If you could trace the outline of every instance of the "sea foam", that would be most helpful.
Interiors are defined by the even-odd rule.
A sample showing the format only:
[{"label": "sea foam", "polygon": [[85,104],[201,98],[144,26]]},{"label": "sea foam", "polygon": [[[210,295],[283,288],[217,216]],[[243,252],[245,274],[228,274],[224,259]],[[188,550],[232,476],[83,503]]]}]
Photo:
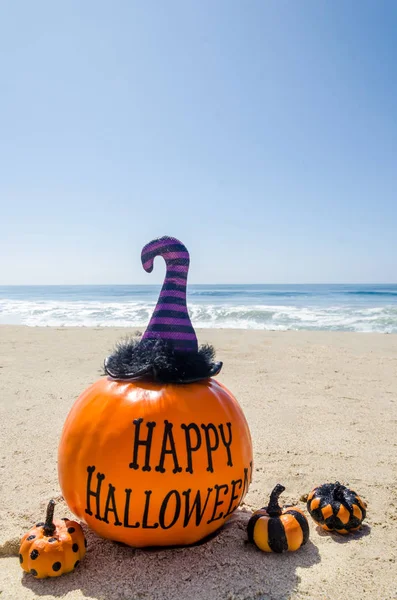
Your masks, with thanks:
[{"label": "sea foam", "polygon": [[[397,333],[397,306],[392,304],[380,306],[346,305],[302,304],[302,299],[298,305],[280,304],[271,304],[217,303],[199,302],[195,300],[189,302],[189,313],[196,328],[220,328],[274,330],[332,330],[366,332]],[[116,301],[86,300],[82,301],[46,300],[28,300],[0,299],[0,323],[32,326],[75,327],[85,326],[104,327],[133,327],[142,328],[146,326],[155,306],[155,301]]]}]

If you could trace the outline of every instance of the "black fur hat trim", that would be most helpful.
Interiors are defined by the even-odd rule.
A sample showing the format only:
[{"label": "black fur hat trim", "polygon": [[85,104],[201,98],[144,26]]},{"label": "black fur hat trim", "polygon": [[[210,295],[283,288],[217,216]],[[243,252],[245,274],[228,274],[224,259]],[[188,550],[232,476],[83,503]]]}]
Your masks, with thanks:
[{"label": "black fur hat trim", "polygon": [[222,367],[222,362],[214,362],[215,351],[211,345],[202,345],[197,352],[183,352],[175,350],[172,344],[162,339],[143,339],[131,338],[118,343],[114,352],[105,360],[104,367],[105,372],[113,379],[120,380],[148,379],[161,383],[191,383],[206,379],[218,374]]}]

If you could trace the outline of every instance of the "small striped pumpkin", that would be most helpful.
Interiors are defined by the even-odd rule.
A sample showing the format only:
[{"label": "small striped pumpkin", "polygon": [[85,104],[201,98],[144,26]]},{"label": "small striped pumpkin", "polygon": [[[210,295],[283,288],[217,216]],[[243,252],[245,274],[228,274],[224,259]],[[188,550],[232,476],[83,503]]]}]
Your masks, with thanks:
[{"label": "small striped pumpkin", "polygon": [[249,520],[247,528],[248,537],[249,541],[257,546],[261,551],[270,552],[281,553],[285,551],[293,551],[297,550],[306,543],[309,537],[309,526],[306,518],[302,511],[295,506],[286,506],[281,508],[279,504],[279,497],[285,489],[283,485],[277,484],[270,495],[269,505],[255,512]]},{"label": "small striped pumpkin", "polygon": [[346,534],[359,528],[366,515],[366,503],[358,496],[356,492],[338,483],[327,483],[317,487],[311,491],[308,497],[307,504],[307,508],[311,516],[318,525],[327,531],[335,531],[342,534]]}]

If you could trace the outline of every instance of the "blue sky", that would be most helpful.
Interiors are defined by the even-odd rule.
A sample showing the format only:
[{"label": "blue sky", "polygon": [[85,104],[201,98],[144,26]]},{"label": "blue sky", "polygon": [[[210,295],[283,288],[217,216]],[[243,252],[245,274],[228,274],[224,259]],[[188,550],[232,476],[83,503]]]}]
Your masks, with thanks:
[{"label": "blue sky", "polygon": [[139,258],[143,244],[163,234],[179,237],[191,251],[191,283],[386,282],[397,282],[397,4],[394,0],[272,1],[195,0],[139,1],[69,0],[65,2],[3,0],[0,7],[0,284],[158,283],[162,276],[162,265],[150,277],[141,268]]}]

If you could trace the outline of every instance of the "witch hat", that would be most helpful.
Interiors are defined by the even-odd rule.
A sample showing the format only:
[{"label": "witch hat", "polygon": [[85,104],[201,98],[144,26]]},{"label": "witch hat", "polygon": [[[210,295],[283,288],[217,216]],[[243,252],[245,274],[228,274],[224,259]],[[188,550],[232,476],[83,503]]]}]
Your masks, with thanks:
[{"label": "witch hat", "polygon": [[166,275],[155,310],[142,339],[161,339],[170,341],[174,346],[175,350],[190,352],[198,352],[197,338],[188,314],[186,299],[187,278],[190,261],[189,253],[184,245],[173,237],[163,237],[148,244],[142,250],[141,259],[143,267],[150,274],[153,269],[154,258],[159,255],[163,257],[166,263]]},{"label": "witch hat", "polygon": [[155,256],[162,256],[166,263],[166,274],[157,304],[146,330],[141,339],[128,340],[119,344],[114,353],[105,360],[105,372],[114,379],[129,379],[146,378],[165,383],[190,383],[211,377],[219,373],[222,367],[222,362],[213,363],[214,351],[213,346],[205,345],[199,348],[197,338],[188,313],[186,298],[187,279],[190,261],[189,252],[179,240],[166,236],[152,241],[143,248],[141,258],[143,267],[148,273],[152,273]]}]

